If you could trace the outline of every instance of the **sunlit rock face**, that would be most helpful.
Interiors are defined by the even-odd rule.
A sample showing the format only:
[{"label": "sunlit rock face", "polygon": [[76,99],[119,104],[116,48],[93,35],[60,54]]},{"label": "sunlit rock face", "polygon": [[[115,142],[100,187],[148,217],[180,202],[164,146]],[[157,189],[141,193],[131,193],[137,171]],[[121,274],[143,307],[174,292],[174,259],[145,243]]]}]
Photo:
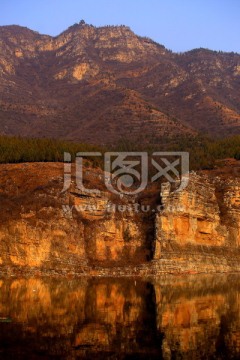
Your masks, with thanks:
[{"label": "sunlit rock face", "polygon": [[211,180],[206,176],[202,176],[191,174],[188,187],[179,193],[175,192],[170,193],[164,199],[164,211],[157,215],[156,224],[156,229],[157,233],[155,259],[159,258],[166,253],[177,252],[189,252],[202,253],[204,247],[207,252],[213,252],[223,249],[238,252],[239,247],[240,235],[239,231],[240,227],[240,196],[240,184],[238,179],[222,179],[218,178]]},{"label": "sunlit rock face", "polygon": [[[0,271],[10,274],[14,269],[20,272],[28,272],[74,274],[91,273],[92,268],[97,265],[107,267],[115,265],[123,265],[137,264],[146,261],[150,253],[146,229],[148,225],[142,224],[141,215],[135,216],[129,212],[125,213],[107,212],[108,205],[111,201],[111,195],[105,191],[101,191],[97,195],[86,192],[76,192],[74,186],[63,193],[63,164],[19,164],[14,166],[8,165],[2,167],[2,173],[0,194],[2,199],[0,230]],[[89,178],[93,177],[94,171],[89,171]]]},{"label": "sunlit rock face", "polygon": [[[157,200],[162,202],[163,209],[156,214],[130,211],[129,207],[133,204],[133,199],[123,195],[121,199],[103,189],[103,183],[97,182],[102,177],[100,169],[84,169],[85,182],[92,188],[98,186],[102,191],[94,192],[76,190],[74,178],[69,189],[63,192],[63,164],[30,163],[26,164],[1,165],[0,182],[1,205],[0,210],[0,273],[5,274],[47,274],[78,275],[82,274],[101,275],[155,275],[165,273],[239,271],[239,241],[240,222],[239,203],[240,185],[237,177],[225,179],[219,177],[191,174],[188,187],[179,193],[170,192],[170,189],[161,194],[157,192]],[[134,203],[139,205],[143,199],[135,197]],[[112,207],[113,203],[125,211],[119,211]]]}]

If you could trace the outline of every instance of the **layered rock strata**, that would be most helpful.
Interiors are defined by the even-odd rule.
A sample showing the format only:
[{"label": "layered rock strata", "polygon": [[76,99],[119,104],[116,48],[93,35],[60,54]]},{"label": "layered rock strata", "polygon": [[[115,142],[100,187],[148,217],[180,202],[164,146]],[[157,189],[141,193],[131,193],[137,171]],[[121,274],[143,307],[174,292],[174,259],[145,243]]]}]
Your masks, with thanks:
[{"label": "layered rock strata", "polygon": [[1,199],[0,236],[0,272],[6,274],[37,273],[41,274],[106,275],[155,275],[161,273],[179,273],[239,271],[240,249],[240,182],[238,177],[225,179],[221,177],[212,178],[206,175],[191,174],[188,187],[179,193],[168,190],[161,194],[162,210],[154,214],[154,207],[147,213],[133,210],[139,199],[115,198],[105,191],[94,193],[76,191],[73,187],[63,193],[62,164],[46,164],[1,165],[1,182],[0,195]]}]

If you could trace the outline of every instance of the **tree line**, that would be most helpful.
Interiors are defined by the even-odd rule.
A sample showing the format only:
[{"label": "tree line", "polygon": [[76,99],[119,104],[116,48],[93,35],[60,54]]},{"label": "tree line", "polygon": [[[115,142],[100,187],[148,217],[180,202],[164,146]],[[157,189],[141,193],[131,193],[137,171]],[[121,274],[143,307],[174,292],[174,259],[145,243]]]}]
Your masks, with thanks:
[{"label": "tree line", "polygon": [[[156,144],[144,143],[142,139],[133,141],[128,139],[122,139],[116,144],[108,148],[84,143],[77,143],[52,139],[33,139],[17,137],[0,136],[0,163],[42,162],[64,162],[64,152],[70,153],[74,162],[76,153],[81,152],[99,152],[103,153],[106,151],[123,151],[127,152],[136,151],[147,151],[149,154],[155,151],[186,151],[190,153],[190,166],[191,170],[206,169],[210,169],[214,167],[216,160],[228,158],[234,158],[240,161],[240,135],[215,140],[201,135],[196,136],[189,136],[172,138],[167,141],[161,142],[161,140]],[[91,160],[94,166],[102,166],[103,160],[97,157]]]}]

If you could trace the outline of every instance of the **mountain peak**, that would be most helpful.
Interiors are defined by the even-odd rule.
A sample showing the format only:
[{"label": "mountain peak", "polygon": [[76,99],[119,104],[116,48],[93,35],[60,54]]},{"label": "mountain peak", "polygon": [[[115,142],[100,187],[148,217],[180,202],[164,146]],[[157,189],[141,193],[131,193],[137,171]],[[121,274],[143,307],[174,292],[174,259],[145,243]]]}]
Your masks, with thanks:
[{"label": "mountain peak", "polygon": [[125,33],[123,32],[132,33],[134,36],[135,34],[134,33],[129,26],[123,25],[106,25],[98,26],[98,27],[91,24],[86,23],[84,20],[80,20],[78,23],[74,23],[74,24],[70,26],[60,34],[58,36],[63,34],[66,33],[77,31],[85,29],[94,29],[96,32],[99,31],[118,30],[122,32],[123,35]]},{"label": "mountain peak", "polygon": [[0,27],[0,120],[1,132],[9,135],[46,136],[96,142],[114,142],[121,138],[142,139],[141,141],[158,142],[161,138],[165,139],[172,136],[195,133],[199,131],[220,136],[239,133],[240,125],[240,90],[239,86],[240,66],[240,56],[221,53],[201,49],[179,55],[169,52],[162,46],[148,38],[137,36],[127,25],[94,27],[81,20],[56,37],[47,36],[17,25]]}]

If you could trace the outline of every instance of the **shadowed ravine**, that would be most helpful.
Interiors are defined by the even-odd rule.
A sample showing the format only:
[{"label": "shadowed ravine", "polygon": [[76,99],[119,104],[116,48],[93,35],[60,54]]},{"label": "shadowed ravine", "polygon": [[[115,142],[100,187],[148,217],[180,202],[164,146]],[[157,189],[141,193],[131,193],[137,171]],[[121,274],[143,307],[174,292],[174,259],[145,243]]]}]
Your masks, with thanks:
[{"label": "shadowed ravine", "polygon": [[94,278],[66,279],[35,278],[25,279],[4,279],[0,281],[0,358],[31,359],[61,358],[68,359],[182,359],[227,359],[237,359],[240,355],[240,278],[234,275],[201,276],[195,275],[186,277],[164,277],[146,281],[132,278],[124,279],[100,279]]}]

